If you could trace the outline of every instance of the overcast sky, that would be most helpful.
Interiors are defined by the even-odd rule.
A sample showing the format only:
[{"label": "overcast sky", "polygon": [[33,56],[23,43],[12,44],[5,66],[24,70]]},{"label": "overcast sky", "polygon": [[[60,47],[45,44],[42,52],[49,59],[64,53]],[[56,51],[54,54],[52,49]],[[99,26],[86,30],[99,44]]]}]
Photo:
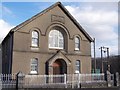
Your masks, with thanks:
[{"label": "overcast sky", "polygon": [[[63,4],[67,9],[80,24],[92,38],[96,38],[96,54],[98,58],[100,56],[100,52],[99,47],[104,46],[109,47],[110,49],[110,55],[117,55],[118,53],[118,3],[116,2],[63,2]],[[55,3],[56,2],[4,2],[0,5],[0,9],[2,9],[0,20],[0,43],[9,31],[12,28],[33,16],[46,8]],[[93,51],[93,48],[92,49]]]}]

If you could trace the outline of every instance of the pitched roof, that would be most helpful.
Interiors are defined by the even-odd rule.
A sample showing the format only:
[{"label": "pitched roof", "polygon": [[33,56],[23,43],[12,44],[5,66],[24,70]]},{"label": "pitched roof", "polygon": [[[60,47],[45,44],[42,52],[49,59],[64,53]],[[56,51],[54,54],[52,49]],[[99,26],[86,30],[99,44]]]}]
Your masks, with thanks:
[{"label": "pitched roof", "polygon": [[53,8],[57,6],[59,6],[70,19],[79,29],[86,37],[90,42],[93,42],[93,40],[89,35],[81,26],[69,12],[61,3],[62,2],[58,2],[54,4],[41,12],[35,15],[29,19],[22,23],[18,25],[12,29],[11,29],[10,33],[11,32],[17,31],[19,28],[23,28],[22,27],[35,19],[40,16],[47,12]]}]

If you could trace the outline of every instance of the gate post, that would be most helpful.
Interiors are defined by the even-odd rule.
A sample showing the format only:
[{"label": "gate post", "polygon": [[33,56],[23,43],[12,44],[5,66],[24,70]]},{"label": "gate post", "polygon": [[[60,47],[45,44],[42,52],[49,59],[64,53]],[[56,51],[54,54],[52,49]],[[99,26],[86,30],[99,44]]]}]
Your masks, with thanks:
[{"label": "gate post", "polygon": [[18,72],[16,76],[17,78],[16,85],[16,89],[22,89],[24,85],[24,80],[25,74],[20,71],[21,72]]},{"label": "gate post", "polygon": [[66,79],[67,81],[66,77],[66,74],[64,74],[64,84],[66,84]]},{"label": "gate post", "polygon": [[108,87],[111,87],[111,74],[108,70],[107,72],[107,81]]},{"label": "gate post", "polygon": [[80,73],[78,73],[78,88],[81,88],[80,83],[81,85],[80,80]]},{"label": "gate post", "polygon": [[64,80],[65,88],[67,88],[67,74],[64,74]]},{"label": "gate post", "polygon": [[116,79],[115,77],[116,81],[116,86],[119,86],[119,82],[120,84],[119,79],[119,74],[120,73],[116,72]]}]

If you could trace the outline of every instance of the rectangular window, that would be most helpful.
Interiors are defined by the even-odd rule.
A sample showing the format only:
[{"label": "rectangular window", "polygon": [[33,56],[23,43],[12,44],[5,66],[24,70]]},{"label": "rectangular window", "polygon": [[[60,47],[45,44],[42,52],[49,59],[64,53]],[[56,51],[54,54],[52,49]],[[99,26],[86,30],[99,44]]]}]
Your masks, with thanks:
[{"label": "rectangular window", "polygon": [[33,58],[32,60],[31,58],[31,63],[30,67],[31,65],[31,69],[30,73],[33,74],[37,74],[38,72],[38,59],[37,58]]}]

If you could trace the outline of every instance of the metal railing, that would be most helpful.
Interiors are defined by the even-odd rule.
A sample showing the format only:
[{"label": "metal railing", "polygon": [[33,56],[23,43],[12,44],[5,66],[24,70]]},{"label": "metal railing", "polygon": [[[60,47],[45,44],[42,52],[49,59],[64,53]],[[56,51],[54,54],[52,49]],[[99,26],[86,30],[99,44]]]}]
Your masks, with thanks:
[{"label": "metal railing", "polygon": [[[93,83],[97,82],[98,83],[105,82],[104,78],[104,74],[71,74],[55,75],[26,75],[21,78],[16,76],[18,74],[0,74],[0,87],[5,88],[16,88],[16,85],[19,84],[18,87],[19,87],[19,85],[23,88],[78,88],[82,87],[79,85],[84,84]],[[16,80],[20,80],[20,82],[18,81]]]},{"label": "metal railing", "polygon": [[30,87],[28,88],[33,87],[42,87],[42,88],[46,87],[50,87],[54,88],[55,87],[59,87],[60,89],[61,85],[63,87],[66,81],[65,77],[66,79],[66,75],[25,75],[24,84],[25,86],[23,87]]},{"label": "metal railing", "polygon": [[16,74],[0,74],[0,87],[3,88],[15,88],[16,86]]},{"label": "metal railing", "polygon": [[73,87],[77,85],[77,87],[80,87],[81,82],[82,83],[87,83],[98,82],[102,82],[106,81],[104,79],[104,74],[66,74],[62,75],[25,75],[24,83],[25,87],[31,87],[29,86],[34,87],[60,87],[60,88],[64,87],[68,88],[66,87]]}]

